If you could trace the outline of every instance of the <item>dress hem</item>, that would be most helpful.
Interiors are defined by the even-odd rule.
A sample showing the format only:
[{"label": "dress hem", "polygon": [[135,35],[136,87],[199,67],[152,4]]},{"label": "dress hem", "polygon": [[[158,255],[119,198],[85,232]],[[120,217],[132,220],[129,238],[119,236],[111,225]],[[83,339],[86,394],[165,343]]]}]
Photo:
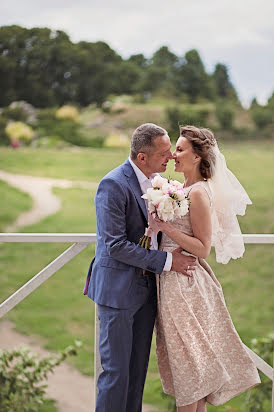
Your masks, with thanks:
[{"label": "dress hem", "polygon": [[[219,406],[222,405],[235,397],[236,397],[250,389],[251,389],[257,386],[262,382],[260,380],[259,382],[254,384],[250,386],[251,385],[246,386],[242,386],[236,394],[230,395],[223,400],[222,401],[221,403],[213,403],[209,401],[206,398],[206,402],[211,405],[215,406]],[[210,396],[210,393],[209,395],[206,396]]]},{"label": "dress hem", "polygon": [[[197,402],[202,399],[206,398],[206,402],[211,405],[215,406],[219,406],[225,404],[225,403],[250,389],[251,389],[259,385],[262,382],[258,381],[260,382],[253,384],[251,387],[250,385],[246,386],[246,385],[239,388],[239,392],[236,393],[227,397],[220,403],[213,403],[207,400],[207,397],[213,394],[212,392],[208,393],[203,396],[203,395],[197,399],[187,403],[182,404],[178,405],[176,400],[176,407],[179,407],[191,405],[193,403]],[[170,391],[165,391],[163,388],[163,392],[168,395],[176,398],[175,394],[174,393]]]}]

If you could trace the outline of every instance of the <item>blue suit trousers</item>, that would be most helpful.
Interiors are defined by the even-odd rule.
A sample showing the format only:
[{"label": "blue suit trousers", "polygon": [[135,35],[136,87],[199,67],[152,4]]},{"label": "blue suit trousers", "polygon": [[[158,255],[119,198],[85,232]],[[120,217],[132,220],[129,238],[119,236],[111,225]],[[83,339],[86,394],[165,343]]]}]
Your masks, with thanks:
[{"label": "blue suit trousers", "polygon": [[147,288],[145,295],[149,296],[143,304],[136,304],[128,309],[120,309],[98,304],[98,308],[100,324],[100,330],[99,347],[101,359],[102,371],[99,376],[98,381],[98,393],[96,407],[96,412],[141,412],[142,408],[142,397],[149,359],[153,330],[157,307],[157,298],[155,280],[155,276],[148,276],[143,278],[143,284],[141,287]]}]

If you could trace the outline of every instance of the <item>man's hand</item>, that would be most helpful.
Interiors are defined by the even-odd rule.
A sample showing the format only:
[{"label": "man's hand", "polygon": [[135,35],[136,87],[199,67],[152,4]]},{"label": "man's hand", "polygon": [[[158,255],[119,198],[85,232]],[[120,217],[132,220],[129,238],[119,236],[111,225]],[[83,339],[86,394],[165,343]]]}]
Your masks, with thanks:
[{"label": "man's hand", "polygon": [[183,254],[180,253],[183,249],[179,247],[172,252],[172,265],[171,270],[174,271],[182,273],[183,275],[190,276],[191,278],[192,274],[191,271],[194,270],[197,265],[196,259],[192,256],[187,256]]}]

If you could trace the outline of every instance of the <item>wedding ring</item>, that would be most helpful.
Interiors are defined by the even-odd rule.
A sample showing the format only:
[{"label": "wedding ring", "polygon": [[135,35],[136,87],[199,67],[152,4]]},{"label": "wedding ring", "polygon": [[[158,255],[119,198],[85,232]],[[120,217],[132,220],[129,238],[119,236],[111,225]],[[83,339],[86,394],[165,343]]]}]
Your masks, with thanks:
[{"label": "wedding ring", "polygon": [[187,269],[188,271],[190,266],[188,264]]}]

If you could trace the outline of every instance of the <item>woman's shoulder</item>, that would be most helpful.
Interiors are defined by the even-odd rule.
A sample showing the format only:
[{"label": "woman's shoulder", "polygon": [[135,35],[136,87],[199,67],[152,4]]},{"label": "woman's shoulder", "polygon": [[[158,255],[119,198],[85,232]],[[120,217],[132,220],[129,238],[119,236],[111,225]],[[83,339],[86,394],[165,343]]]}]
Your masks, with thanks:
[{"label": "woman's shoulder", "polygon": [[193,185],[192,186],[188,192],[188,195],[192,200],[201,201],[204,199],[209,199],[210,205],[211,207],[212,203],[212,197],[210,189],[208,185],[207,181],[200,181],[198,182],[197,182]]}]

